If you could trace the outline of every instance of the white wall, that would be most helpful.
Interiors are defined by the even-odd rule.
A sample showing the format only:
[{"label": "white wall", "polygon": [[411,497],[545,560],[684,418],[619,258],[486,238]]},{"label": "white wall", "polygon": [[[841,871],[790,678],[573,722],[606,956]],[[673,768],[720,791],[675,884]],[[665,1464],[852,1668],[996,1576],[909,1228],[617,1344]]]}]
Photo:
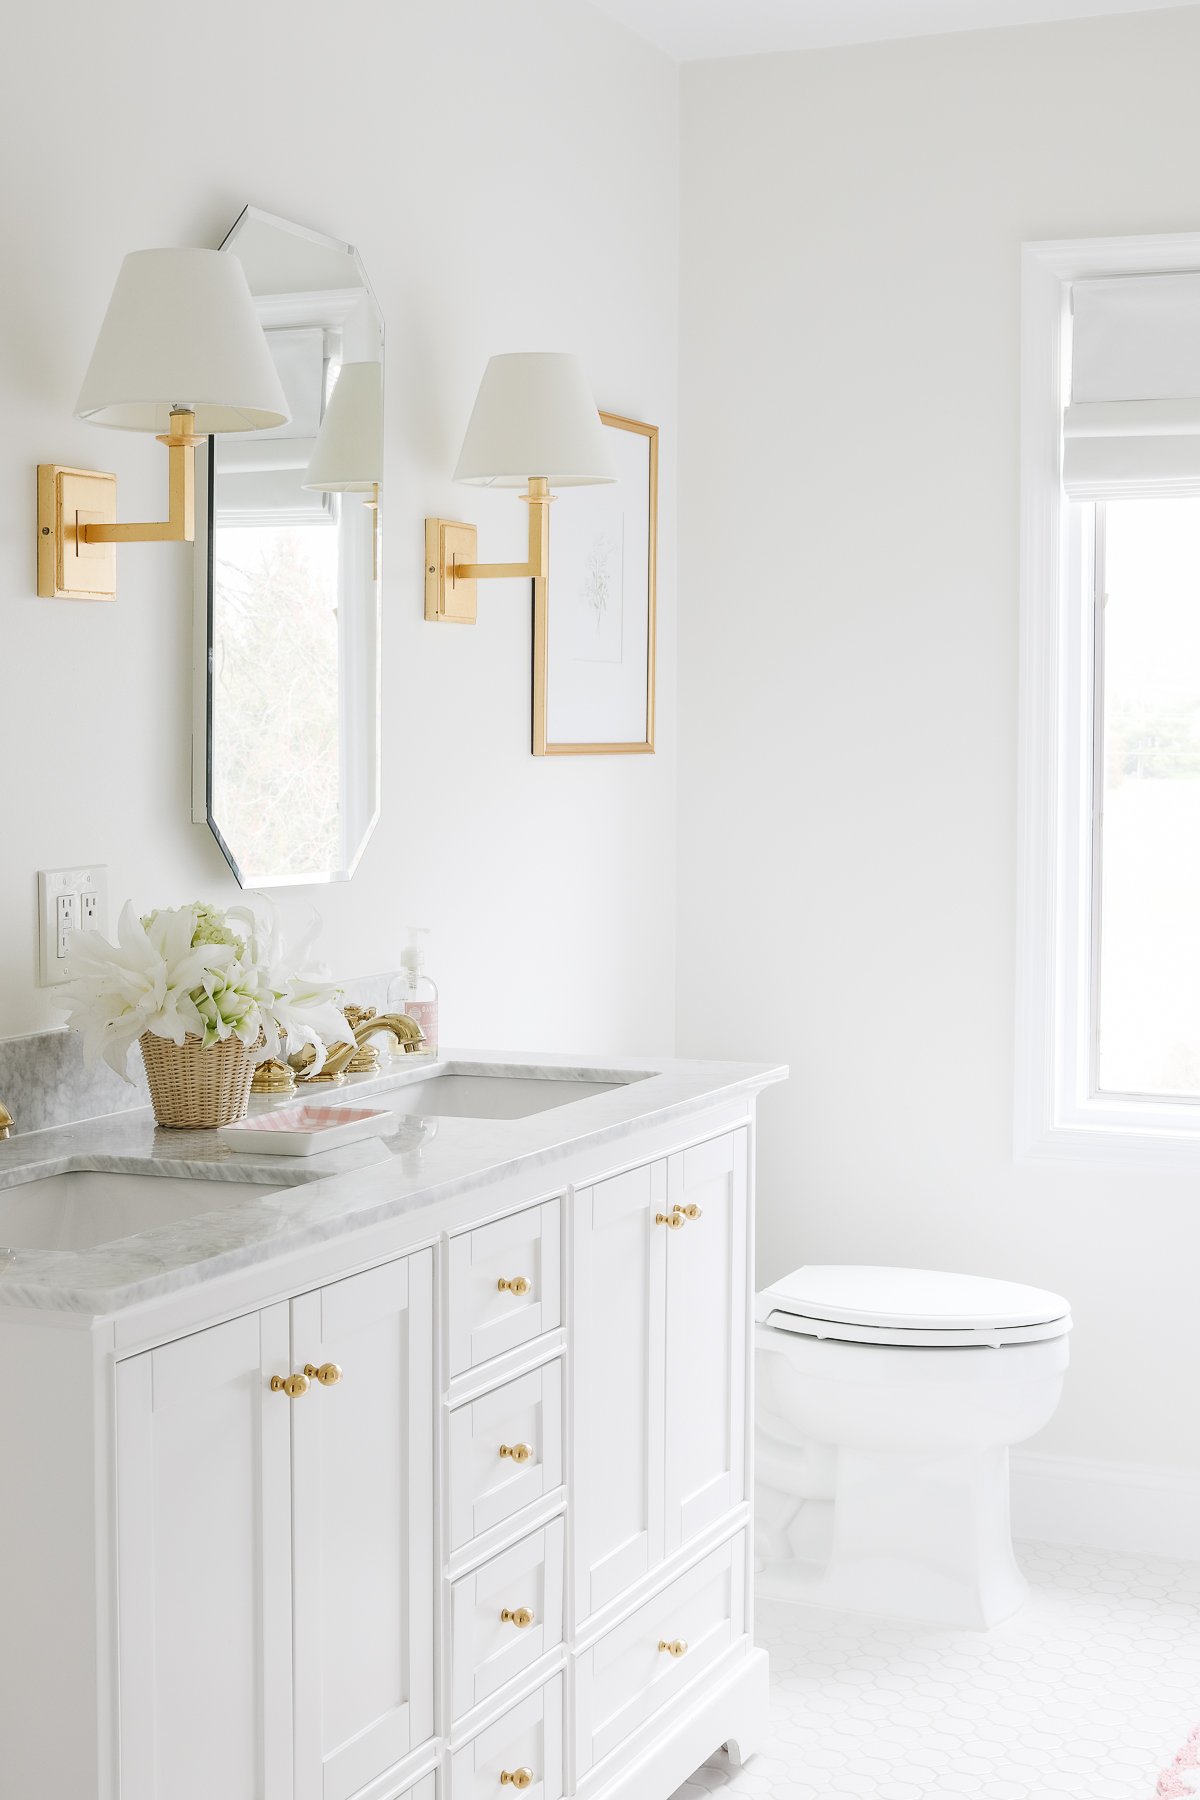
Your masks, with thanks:
[{"label": "white wall", "polygon": [[1074,1366],[1060,1413],[1037,1447],[1059,1455],[1200,1467],[1200,1411],[1195,1402],[1200,1199],[1195,1182],[1105,1170],[1057,1172],[1014,1166],[1011,1147],[1015,857],[1019,252],[1022,239],[1195,229],[1198,219],[1200,12],[1193,11],[693,66],[684,71],[682,279],[680,1053],[787,1057],[793,1080],[766,1098],[760,1144],[760,1276],[810,1260],[900,1261],[1008,1275],[1065,1292],[1075,1305]]},{"label": "white wall", "polygon": [[[134,0],[104,10],[69,0],[7,9],[4,31],[5,95],[0,114],[0,225],[4,298],[0,369],[0,1037],[61,1022],[50,993],[35,988],[35,869],[86,860],[108,862],[112,895],[154,905],[236,893],[209,833],[190,822],[191,551],[179,546],[122,549],[116,605],[52,603],[34,597],[34,465],[41,460],[117,470],[120,517],[154,517],[165,504],[165,458],[156,443],[74,421],[72,406],[123,252],[150,245],[217,244],[246,201],[358,244],[382,305],[388,330],[383,819],[353,884],[310,891],[326,917],[325,956],[341,975],[394,967],[407,922],[434,927],[430,970],[443,986],[442,1036],[457,1043],[639,1050],[670,1048],[674,1010],[674,476],[677,321],[677,70],[582,0],[365,0],[343,31],[319,0],[210,0],[202,10]],[[522,557],[526,513],[515,499],[453,488],[449,478],[484,361],[497,349],[576,348],[602,405],[663,426],[658,755],[534,760],[529,753],[529,584],[490,583],[474,630],[423,623],[422,521],[426,512],[478,519],[485,558]]]}]

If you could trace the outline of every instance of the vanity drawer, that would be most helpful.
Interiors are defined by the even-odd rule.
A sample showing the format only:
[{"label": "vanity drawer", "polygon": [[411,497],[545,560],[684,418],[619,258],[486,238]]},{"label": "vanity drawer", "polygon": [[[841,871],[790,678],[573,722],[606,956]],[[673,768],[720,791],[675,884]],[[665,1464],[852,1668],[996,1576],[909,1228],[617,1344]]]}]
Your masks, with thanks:
[{"label": "vanity drawer", "polygon": [[562,1363],[556,1359],[452,1411],[449,1424],[450,1549],[457,1550],[562,1485]]},{"label": "vanity drawer", "polygon": [[561,1201],[556,1198],[451,1239],[449,1257],[449,1328],[450,1372],[454,1376],[524,1344],[561,1324],[560,1263]]},{"label": "vanity drawer", "polygon": [[[557,1518],[453,1583],[451,1592],[452,1716],[458,1719],[563,1641],[563,1519]],[[502,1614],[533,1615],[526,1625]]]},{"label": "vanity drawer", "polygon": [[[563,1679],[560,1675],[510,1709],[451,1758],[450,1800],[492,1800],[501,1787],[508,1786],[524,1794],[527,1800],[561,1800],[564,1788],[563,1711]],[[522,1787],[503,1776],[521,1776],[524,1770],[530,1775],[529,1785]]]},{"label": "vanity drawer", "polygon": [[[577,1780],[710,1667],[744,1631],[745,1537],[743,1533],[719,1547],[581,1654],[576,1664]],[[686,1653],[675,1657],[659,1644],[685,1643]]]}]

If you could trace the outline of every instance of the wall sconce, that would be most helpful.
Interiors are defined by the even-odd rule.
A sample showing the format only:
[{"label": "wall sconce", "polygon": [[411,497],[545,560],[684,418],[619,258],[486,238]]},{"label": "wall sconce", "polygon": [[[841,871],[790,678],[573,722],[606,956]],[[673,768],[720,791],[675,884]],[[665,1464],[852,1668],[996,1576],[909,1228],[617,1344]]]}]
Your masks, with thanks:
[{"label": "wall sconce", "polygon": [[548,573],[550,487],[602,484],[617,479],[612,453],[579,360],[574,355],[558,353],[518,353],[491,357],[484,374],[453,479],[476,486],[526,487],[522,498],[529,507],[528,560],[524,563],[478,564],[476,526],[428,517],[425,526],[425,618],[432,621],[476,622],[476,581],[495,578],[542,578]]},{"label": "wall sconce", "polygon": [[116,595],[115,545],[130,542],[191,542],[194,537],[194,449],[209,433],[258,430],[286,423],[288,407],[238,258],[203,248],[132,252],[124,259],[76,406],[76,416],[121,429],[155,432],[168,449],[169,510],[166,521],[137,524],[116,523],[116,475],[50,465],[38,466],[38,595],[46,598],[101,599]]},{"label": "wall sconce", "polygon": [[351,362],[342,365],[324,414],[302,485],[312,491],[360,493],[370,496],[363,503],[372,510],[372,578],[378,579],[379,491],[382,478],[383,417],[382,410],[382,365],[376,362]]}]

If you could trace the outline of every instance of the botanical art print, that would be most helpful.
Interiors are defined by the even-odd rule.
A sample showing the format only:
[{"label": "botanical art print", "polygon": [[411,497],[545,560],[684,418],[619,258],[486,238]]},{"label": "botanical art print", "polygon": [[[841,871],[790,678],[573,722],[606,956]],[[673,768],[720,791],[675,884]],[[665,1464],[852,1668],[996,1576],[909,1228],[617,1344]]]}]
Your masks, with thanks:
[{"label": "botanical art print", "polygon": [[548,578],[534,583],[535,644],[533,754],[614,754],[653,751],[658,428],[602,412],[601,419],[612,434],[618,480],[602,485],[565,490],[556,497]]}]

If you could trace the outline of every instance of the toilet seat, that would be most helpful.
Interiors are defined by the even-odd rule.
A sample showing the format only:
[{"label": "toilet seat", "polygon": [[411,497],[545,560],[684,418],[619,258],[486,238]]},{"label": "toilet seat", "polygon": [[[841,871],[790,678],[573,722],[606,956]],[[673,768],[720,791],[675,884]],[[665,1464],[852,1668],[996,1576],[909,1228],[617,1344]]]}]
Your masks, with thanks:
[{"label": "toilet seat", "polygon": [[756,1318],[762,1326],[799,1335],[862,1344],[946,1348],[1030,1343],[1063,1336],[1072,1329],[1068,1303],[1058,1294],[1006,1281],[934,1271],[873,1266],[805,1265],[762,1291],[756,1298]]}]

